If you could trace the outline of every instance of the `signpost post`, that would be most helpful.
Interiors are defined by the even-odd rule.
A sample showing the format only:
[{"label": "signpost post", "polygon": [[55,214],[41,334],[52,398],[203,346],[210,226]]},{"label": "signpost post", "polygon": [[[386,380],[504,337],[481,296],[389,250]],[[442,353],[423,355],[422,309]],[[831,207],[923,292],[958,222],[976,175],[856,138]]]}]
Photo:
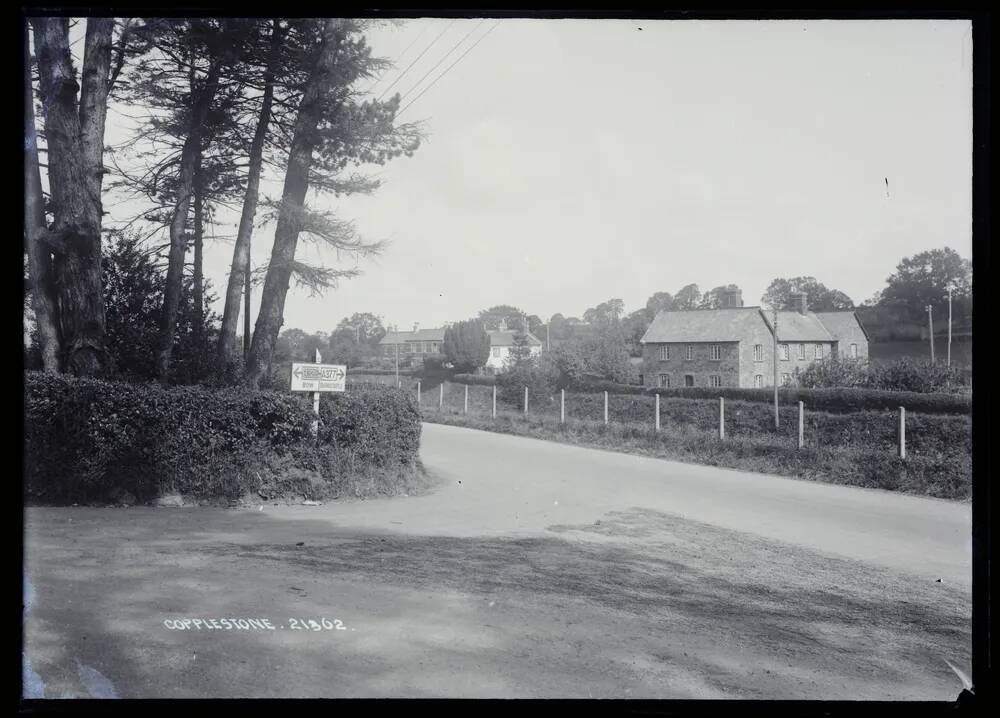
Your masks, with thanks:
[{"label": "signpost post", "polygon": [[321,364],[322,358],[320,352],[316,348],[315,357],[315,363],[293,363],[291,369],[291,378],[290,387],[293,392],[313,392],[313,409],[316,417],[312,428],[314,436],[318,436],[319,398],[321,392],[344,392],[346,388],[346,365]]}]

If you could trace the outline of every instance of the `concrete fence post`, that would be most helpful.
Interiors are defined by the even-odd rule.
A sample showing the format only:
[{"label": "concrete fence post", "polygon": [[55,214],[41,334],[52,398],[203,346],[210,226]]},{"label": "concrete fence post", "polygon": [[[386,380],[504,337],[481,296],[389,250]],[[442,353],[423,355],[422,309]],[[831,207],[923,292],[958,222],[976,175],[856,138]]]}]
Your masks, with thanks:
[{"label": "concrete fence post", "polygon": [[565,389],[560,389],[560,423],[564,423],[565,419]]},{"label": "concrete fence post", "polygon": [[443,402],[444,384],[443,380],[439,387],[439,409],[443,409]]},{"label": "concrete fence post", "polygon": [[906,459],[906,454],[905,422],[905,407],[899,407],[899,446],[898,451],[900,459]]},{"label": "concrete fence post", "polygon": [[469,386],[466,384],[464,388],[464,406],[463,413],[468,413],[468,406]]},{"label": "concrete fence post", "polygon": [[528,411],[528,401],[529,393],[528,388],[526,385],[524,388],[524,408],[523,410],[526,415]]},{"label": "concrete fence post", "polygon": [[657,392],[655,395],[655,430],[660,432],[660,396]]},{"label": "concrete fence post", "polygon": [[416,386],[417,392],[417,401],[418,405],[420,404],[421,400],[421,383],[418,379]]},{"label": "concrete fence post", "polygon": [[804,405],[801,400],[798,404],[799,411],[798,414],[798,449],[802,449],[804,446]]},{"label": "concrete fence post", "polygon": [[719,402],[719,425],[718,429],[719,433],[719,439],[724,441],[725,437],[724,412],[724,397],[720,397]]},{"label": "concrete fence post", "polygon": [[608,392],[604,390],[604,426],[608,425]]},{"label": "concrete fence post", "polygon": [[496,386],[494,383],[492,390],[492,418],[496,418],[496,397],[497,393]]}]

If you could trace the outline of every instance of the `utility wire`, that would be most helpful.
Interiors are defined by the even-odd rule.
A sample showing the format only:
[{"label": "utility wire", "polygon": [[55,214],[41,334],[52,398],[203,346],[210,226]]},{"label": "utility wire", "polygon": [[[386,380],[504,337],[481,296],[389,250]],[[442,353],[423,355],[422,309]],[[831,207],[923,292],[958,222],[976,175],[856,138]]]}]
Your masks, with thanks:
[{"label": "utility wire", "polygon": [[489,34],[501,23],[499,19],[486,32],[461,55],[416,96],[396,113],[397,118],[410,106],[429,90],[457,64]]},{"label": "utility wire", "polygon": [[[401,62],[407,53],[426,32],[430,25],[426,23],[424,26],[414,39],[408,44],[396,59],[393,64],[393,68]],[[385,77],[387,73],[384,73],[373,81],[364,91],[364,93],[371,92]]]},{"label": "utility wire", "polygon": [[401,99],[405,99],[408,96],[438,67],[463,43],[485,22],[485,17],[456,43],[439,59],[437,63],[433,66],[408,90],[404,92]]},{"label": "utility wire", "polygon": [[447,31],[455,21],[453,19],[431,42],[402,72],[379,96],[377,100],[381,100],[385,95],[402,77],[406,75],[416,62],[420,60],[423,56]]}]

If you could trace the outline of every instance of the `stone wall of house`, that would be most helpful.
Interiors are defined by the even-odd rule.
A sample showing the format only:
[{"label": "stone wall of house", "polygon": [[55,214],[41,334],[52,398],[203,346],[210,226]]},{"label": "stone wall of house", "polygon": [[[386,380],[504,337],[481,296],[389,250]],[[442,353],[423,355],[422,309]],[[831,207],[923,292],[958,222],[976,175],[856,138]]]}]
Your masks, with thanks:
[{"label": "stone wall of house", "polygon": [[847,332],[833,337],[838,341],[834,344],[833,355],[840,358],[850,358],[850,345],[855,342],[858,347],[858,358],[867,360],[869,357],[869,343],[860,325],[856,322],[852,322],[851,327]]},{"label": "stone wall of house", "polygon": [[[649,387],[658,387],[660,374],[669,374],[671,388],[685,387],[685,375],[693,375],[695,387],[711,387],[710,377],[718,374],[721,378],[721,385],[725,387],[740,387],[740,342],[700,342],[698,343],[650,343],[643,345],[643,385]],[[668,346],[670,350],[670,358],[665,361],[660,359],[660,346]],[[711,348],[714,344],[720,347],[720,359],[716,360],[711,359]],[[693,359],[687,359],[687,348],[690,344],[693,349]]]},{"label": "stone wall of house", "polygon": [[[796,375],[815,361],[832,356],[835,343],[831,342],[809,342],[805,343],[799,342],[786,342],[788,349],[788,360],[781,359],[781,344],[779,344],[779,358],[778,362],[779,384],[784,384],[786,374],[794,384]],[[799,347],[805,345],[805,359],[799,359]],[[815,350],[817,346],[821,347],[821,356],[817,356]]]},{"label": "stone wall of house", "polygon": [[[762,387],[772,387],[774,382],[773,365],[773,336],[770,330],[763,320],[758,314],[757,321],[752,323],[752,328],[740,345],[740,366],[739,387],[750,388],[755,387],[755,376],[762,376]],[[755,360],[754,349],[755,345],[761,345],[762,359],[759,361]]]}]

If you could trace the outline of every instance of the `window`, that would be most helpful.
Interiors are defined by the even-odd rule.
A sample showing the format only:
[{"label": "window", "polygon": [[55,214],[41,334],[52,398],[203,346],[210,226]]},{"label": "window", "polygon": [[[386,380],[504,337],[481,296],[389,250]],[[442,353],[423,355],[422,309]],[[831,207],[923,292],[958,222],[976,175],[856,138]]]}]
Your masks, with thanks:
[{"label": "window", "polygon": [[779,355],[781,360],[789,360],[789,344],[779,344]]},{"label": "window", "polygon": [[763,361],[763,346],[760,344],[755,344],[753,351],[753,357],[754,361],[759,362]]},{"label": "window", "polygon": [[694,356],[694,349],[693,345],[687,345],[686,355],[686,359],[689,360],[693,360]]},{"label": "window", "polygon": [[753,384],[755,388],[763,388],[764,384],[763,383],[763,375],[758,375],[754,376]]},{"label": "window", "polygon": [[684,377],[686,387],[693,387],[694,385],[694,376],[689,374]]},{"label": "window", "polygon": [[791,384],[792,379],[791,374],[786,373],[782,373],[782,384],[786,386]]},{"label": "window", "polygon": [[669,374],[659,374],[658,379],[658,383],[659,387],[664,388],[670,388],[671,384]]},{"label": "window", "polygon": [[710,387],[722,387],[722,380],[720,375],[710,375]]},{"label": "window", "polygon": [[806,347],[804,343],[800,343],[798,346],[798,360],[805,360],[806,356]]},{"label": "window", "polygon": [[494,347],[491,349],[492,357],[495,358],[499,358],[501,352],[500,347]]},{"label": "window", "polygon": [[850,358],[858,358],[858,346],[855,342],[850,345]]},{"label": "window", "polygon": [[814,344],[814,359],[823,359],[823,344]]},{"label": "window", "polygon": [[710,349],[710,360],[721,360],[721,345],[712,345]]},{"label": "window", "polygon": [[659,357],[661,361],[666,361],[670,359],[669,346],[663,344],[660,348]]}]

